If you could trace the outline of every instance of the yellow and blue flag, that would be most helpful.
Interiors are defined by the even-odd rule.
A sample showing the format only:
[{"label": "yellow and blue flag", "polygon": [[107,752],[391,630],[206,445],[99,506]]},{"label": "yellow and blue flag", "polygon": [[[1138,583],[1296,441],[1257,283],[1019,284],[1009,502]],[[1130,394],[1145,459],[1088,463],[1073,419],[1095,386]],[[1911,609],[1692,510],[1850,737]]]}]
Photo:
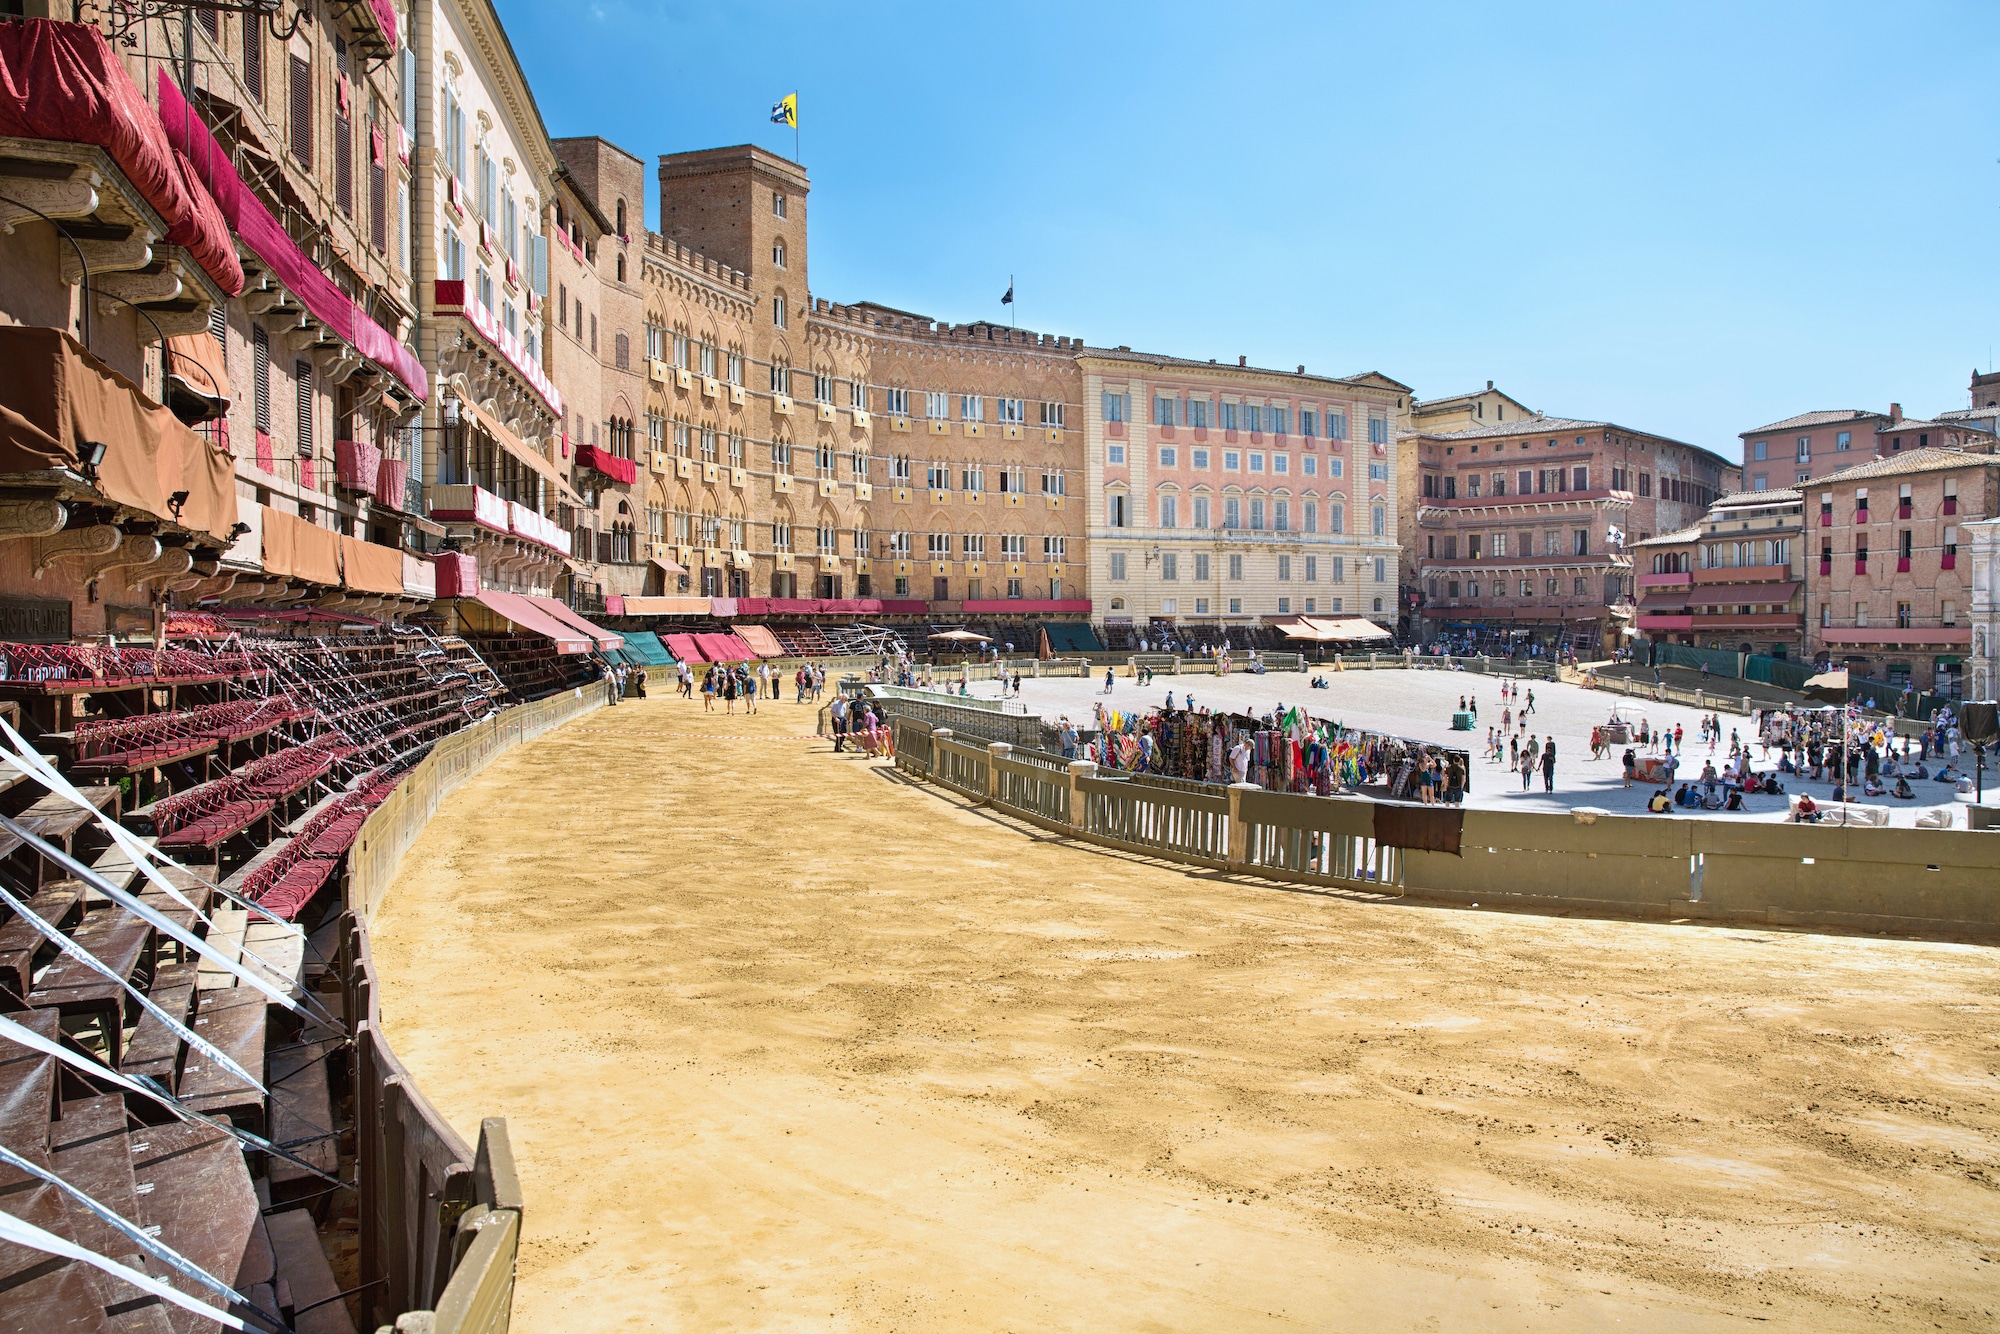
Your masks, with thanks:
[{"label": "yellow and blue flag", "polygon": [[788,95],[773,105],[770,122],[788,126],[796,129],[798,125],[797,93]]}]

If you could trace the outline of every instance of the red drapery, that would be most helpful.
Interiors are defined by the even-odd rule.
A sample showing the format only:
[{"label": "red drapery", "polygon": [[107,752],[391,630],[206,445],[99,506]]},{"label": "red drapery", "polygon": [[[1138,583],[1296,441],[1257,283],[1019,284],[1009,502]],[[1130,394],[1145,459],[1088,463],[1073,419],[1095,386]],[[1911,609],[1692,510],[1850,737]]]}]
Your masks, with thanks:
[{"label": "red drapery", "polygon": [[17,137],[89,143],[104,149],[131,183],[168,225],[167,241],[183,247],[229,296],[241,294],[245,280],[223,212],[180,153],[101,33],[95,26],[41,19],[0,22],[0,134]]}]

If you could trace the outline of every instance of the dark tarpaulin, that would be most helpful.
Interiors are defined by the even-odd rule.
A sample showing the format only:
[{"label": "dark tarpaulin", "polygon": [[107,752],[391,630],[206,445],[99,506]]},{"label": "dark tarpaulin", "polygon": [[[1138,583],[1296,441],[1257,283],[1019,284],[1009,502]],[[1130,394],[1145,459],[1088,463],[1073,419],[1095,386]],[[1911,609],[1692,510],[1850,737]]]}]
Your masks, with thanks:
[{"label": "dark tarpaulin", "polygon": [[1461,847],[1463,812],[1461,807],[1379,802],[1374,807],[1374,838],[1378,844],[1414,850],[1439,852],[1462,856]]}]

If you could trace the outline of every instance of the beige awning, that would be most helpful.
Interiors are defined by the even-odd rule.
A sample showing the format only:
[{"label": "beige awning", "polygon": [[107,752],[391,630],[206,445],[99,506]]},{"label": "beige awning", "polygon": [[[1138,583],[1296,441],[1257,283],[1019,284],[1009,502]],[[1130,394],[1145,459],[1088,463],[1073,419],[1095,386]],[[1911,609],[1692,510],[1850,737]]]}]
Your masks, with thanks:
[{"label": "beige awning", "polygon": [[583,507],[583,500],[556,466],[481,408],[468,400],[460,400],[462,410],[499,444],[527,466],[550,480],[555,486],[560,497],[572,505]]}]

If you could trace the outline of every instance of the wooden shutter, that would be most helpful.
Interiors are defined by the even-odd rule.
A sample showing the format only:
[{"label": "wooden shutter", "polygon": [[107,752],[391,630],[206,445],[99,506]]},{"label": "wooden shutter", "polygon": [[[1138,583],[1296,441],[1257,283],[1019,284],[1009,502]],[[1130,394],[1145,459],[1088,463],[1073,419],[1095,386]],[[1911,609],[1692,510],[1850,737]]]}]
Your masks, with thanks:
[{"label": "wooden shutter", "polygon": [[253,354],[253,390],[256,431],[268,434],[271,429],[271,403],[270,386],[271,352],[268,332],[262,325],[252,325]]},{"label": "wooden shutter", "polygon": [[310,62],[294,56],[289,56],[290,134],[290,150],[295,159],[304,167],[311,169],[313,165],[312,82]]},{"label": "wooden shutter", "polygon": [[334,168],[336,204],[342,214],[352,218],[354,211],[352,122],[348,116],[336,115],[334,129]]},{"label": "wooden shutter", "polygon": [[251,100],[261,107],[265,100],[263,50],[263,30],[261,24],[247,20],[243,25],[243,78]]},{"label": "wooden shutter", "polygon": [[313,386],[313,367],[310,361],[301,359],[296,362],[298,453],[301,457],[310,457],[313,452],[314,403]]}]

